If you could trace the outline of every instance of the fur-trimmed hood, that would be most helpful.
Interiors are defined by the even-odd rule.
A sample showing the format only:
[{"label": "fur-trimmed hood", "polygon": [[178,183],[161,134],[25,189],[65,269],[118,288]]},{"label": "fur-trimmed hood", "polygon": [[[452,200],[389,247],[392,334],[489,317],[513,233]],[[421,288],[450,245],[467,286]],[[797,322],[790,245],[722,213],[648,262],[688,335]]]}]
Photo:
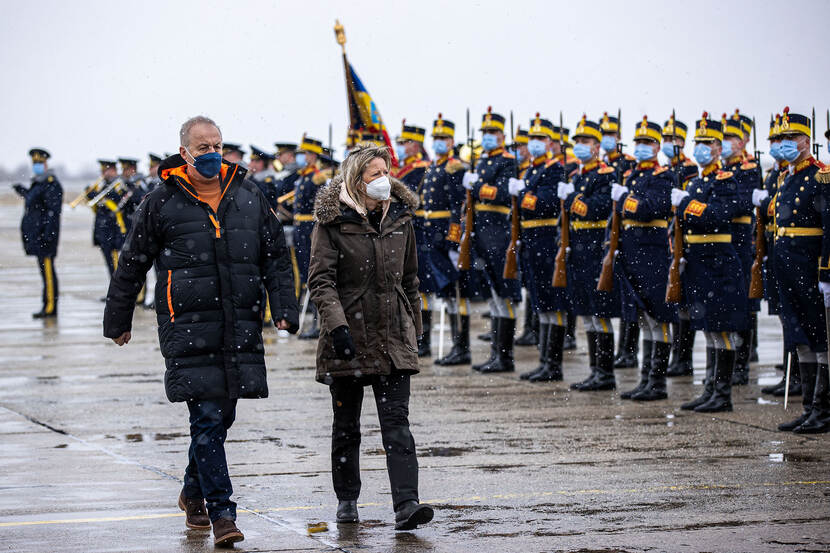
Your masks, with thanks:
[{"label": "fur-trimmed hood", "polygon": [[[347,207],[340,201],[340,195],[343,184],[343,175],[339,172],[329,184],[320,189],[316,195],[314,209],[315,220],[323,224],[331,223],[342,214],[342,210]],[[391,190],[391,198],[393,202],[397,201],[402,202],[410,209],[414,211],[418,206],[419,202],[418,198],[403,182],[390,176]]]}]

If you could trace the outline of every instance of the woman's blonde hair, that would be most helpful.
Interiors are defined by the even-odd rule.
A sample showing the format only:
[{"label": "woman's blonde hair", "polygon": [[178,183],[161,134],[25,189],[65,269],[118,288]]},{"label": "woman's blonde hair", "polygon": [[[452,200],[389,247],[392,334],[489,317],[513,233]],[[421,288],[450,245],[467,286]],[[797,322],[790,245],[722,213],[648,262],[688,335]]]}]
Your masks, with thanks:
[{"label": "woman's blonde hair", "polygon": [[344,187],[349,197],[358,205],[365,209],[365,205],[362,192],[366,189],[362,179],[362,175],[368,164],[376,158],[380,158],[384,160],[386,164],[387,170],[391,167],[391,156],[387,146],[378,146],[369,142],[364,142],[356,145],[344,160],[340,167],[340,171],[343,176]]}]

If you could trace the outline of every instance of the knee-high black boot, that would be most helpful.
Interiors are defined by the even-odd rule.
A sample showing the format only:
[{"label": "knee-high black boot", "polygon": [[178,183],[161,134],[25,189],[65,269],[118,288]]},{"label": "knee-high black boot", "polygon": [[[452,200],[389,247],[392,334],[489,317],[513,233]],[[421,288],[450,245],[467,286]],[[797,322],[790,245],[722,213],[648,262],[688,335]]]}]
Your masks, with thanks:
[{"label": "knee-high black boot", "polygon": [[485,373],[514,372],[515,368],[513,353],[515,326],[515,319],[505,318],[499,318],[497,337],[497,354],[494,362],[481,368],[480,372]]},{"label": "knee-high black boot", "polygon": [[651,369],[653,346],[655,342],[648,340],[643,340],[643,359],[640,371],[640,383],[633,389],[620,394],[621,399],[631,399],[633,395],[643,390],[648,385],[648,377]]},{"label": "knee-high black boot", "polygon": [[597,344],[596,340],[597,334],[595,331],[586,331],[586,335],[588,344],[589,360],[589,366],[590,372],[588,377],[582,381],[570,384],[570,389],[575,390],[580,389],[589,383],[596,377],[597,369]]},{"label": "knee-high black boot", "polygon": [[717,349],[715,353],[716,360],[715,363],[714,388],[711,396],[707,402],[695,408],[694,411],[707,413],[718,412],[732,411],[733,407],[731,399],[732,380],[737,354],[736,349]]},{"label": "knee-high black boot", "polygon": [[631,399],[638,401],[653,401],[667,399],[666,375],[671,349],[671,344],[667,342],[654,341],[653,344],[653,350],[651,366],[648,377],[647,385],[639,392],[631,396]]},{"label": "knee-high black boot", "polygon": [[740,343],[737,348],[736,361],[732,379],[732,385],[747,385],[749,382],[749,360],[751,351],[752,339],[752,329],[738,332],[738,338]]},{"label": "knee-high black boot", "polygon": [[637,359],[639,350],[639,340],[640,330],[637,322],[625,322],[625,340],[621,345],[623,352],[615,359],[614,368],[626,368],[637,367],[638,363]]},{"label": "knee-high black boot", "polygon": [[490,317],[490,332],[491,336],[490,345],[490,357],[485,361],[481,363],[473,365],[472,369],[476,371],[480,371],[482,367],[486,366],[495,361],[498,347],[496,339],[496,335],[498,330],[499,318],[497,317]]},{"label": "knee-high black boot", "polygon": [[681,409],[686,410],[692,410],[708,401],[712,395],[714,390],[715,363],[716,363],[715,349],[707,346],[706,353],[706,361],[705,376],[703,382],[704,389],[700,396],[692,400],[681,405]]},{"label": "knee-high black boot", "polygon": [[825,433],[830,431],[830,377],[827,364],[816,364],[816,378],[813,393],[812,409],[809,416],[803,423],[792,431],[797,434],[808,434]]},{"label": "knee-high black boot", "polygon": [[540,364],[532,370],[520,374],[520,379],[524,380],[528,380],[534,375],[543,371],[548,362],[548,342],[550,338],[550,328],[552,325],[548,323],[541,323],[539,329],[539,355]]},{"label": "knee-high black boot", "polygon": [[677,326],[677,334],[675,338],[676,350],[676,364],[670,365],[666,375],[670,377],[685,376],[689,376],[693,374],[692,354],[693,350],[695,331],[692,329],[690,320],[679,319]]},{"label": "knee-high black boot", "polygon": [[563,353],[563,348],[566,330],[565,326],[559,326],[552,323],[549,328],[547,344],[546,364],[543,366],[543,370],[535,374],[527,379],[531,382],[560,381],[563,379],[562,367]]},{"label": "knee-high black boot", "polygon": [[564,350],[572,350],[576,349],[575,327],[576,325],[576,317],[574,313],[569,311],[567,314],[567,325],[565,338],[563,346]]},{"label": "knee-high black boot", "polygon": [[540,339],[539,328],[540,327],[538,315],[534,309],[528,304],[525,308],[525,313],[523,331],[522,335],[515,340],[515,345],[520,346],[526,346],[537,345]]},{"label": "knee-high black boot", "polygon": [[418,357],[431,357],[431,340],[432,318],[432,312],[427,310],[422,310],[421,314],[423,330],[422,334],[418,339]]},{"label": "knee-high black boot", "polygon": [[[786,358],[784,364],[785,368],[780,387],[776,388],[772,393],[775,397],[783,397],[788,394],[791,396],[798,396],[804,393],[803,383],[799,367],[798,352],[792,352],[789,389],[786,386],[786,366],[788,361]],[[814,382],[810,386],[810,393],[812,393]]]},{"label": "knee-high black boot", "polygon": [[790,368],[792,373],[796,368],[801,377],[802,397],[802,412],[799,417],[791,421],[783,423],[778,426],[778,430],[783,431],[792,431],[796,428],[800,427],[810,416],[813,404],[815,386],[817,378],[818,366],[816,363],[799,363],[797,367],[793,366]]},{"label": "knee-high black boot", "polygon": [[470,345],[470,319],[468,315],[455,315],[455,333],[453,337],[453,347],[449,354],[443,358],[439,360],[441,365],[450,366],[470,364],[471,360]]},{"label": "knee-high black boot", "polygon": [[613,370],[614,348],[614,335],[611,333],[596,333],[594,338],[596,345],[596,370],[594,374],[594,378],[578,388],[579,391],[589,391],[612,390],[616,388],[615,376]]}]

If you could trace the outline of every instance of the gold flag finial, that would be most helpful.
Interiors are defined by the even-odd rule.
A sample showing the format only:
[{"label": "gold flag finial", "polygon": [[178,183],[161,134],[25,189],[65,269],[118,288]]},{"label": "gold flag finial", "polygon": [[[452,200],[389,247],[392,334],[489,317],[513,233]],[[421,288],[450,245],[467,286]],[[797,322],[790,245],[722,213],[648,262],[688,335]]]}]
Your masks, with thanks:
[{"label": "gold flag finial", "polygon": [[341,46],[345,54],[345,47],[346,39],[344,27],[340,23],[337,19],[334,27],[334,31],[336,36],[337,43]]}]

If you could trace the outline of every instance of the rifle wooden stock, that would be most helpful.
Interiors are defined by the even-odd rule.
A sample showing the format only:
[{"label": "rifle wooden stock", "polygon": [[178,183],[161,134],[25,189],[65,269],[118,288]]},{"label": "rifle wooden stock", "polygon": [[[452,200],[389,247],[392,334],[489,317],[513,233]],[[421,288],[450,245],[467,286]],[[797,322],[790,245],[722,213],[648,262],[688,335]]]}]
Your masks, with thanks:
[{"label": "rifle wooden stock", "polygon": [[597,287],[597,291],[610,292],[613,290],[614,272],[614,264],[617,250],[619,245],[620,223],[620,217],[617,211],[617,202],[615,201],[612,208],[612,220],[609,241],[609,249],[603,261],[602,267]]},{"label": "rifle wooden stock", "polygon": [[514,196],[512,199],[511,222],[511,239],[506,254],[506,259],[503,274],[503,279],[515,279],[518,277],[517,256],[517,244],[519,237],[520,230],[519,215],[518,211],[519,207],[517,198]]},{"label": "rifle wooden stock", "polygon": [[762,299],[764,295],[763,276],[763,263],[767,253],[765,234],[764,234],[766,222],[764,217],[760,208],[756,208],[756,254],[755,259],[751,268],[751,278],[749,290],[749,299]]},{"label": "rifle wooden stock", "polygon": [[466,190],[466,196],[465,219],[465,231],[459,247],[459,251],[458,270],[470,270],[471,266],[471,235],[473,231],[474,224],[473,201],[472,191]]},{"label": "rifle wooden stock", "polygon": [[673,246],[673,258],[670,266],[665,299],[665,303],[680,303],[682,296],[682,288],[680,276],[680,269],[681,259],[683,255],[683,235],[679,217],[676,213],[674,223]]},{"label": "rifle wooden stock", "polygon": [[567,251],[569,248],[569,215],[566,209],[564,200],[560,200],[560,221],[561,225],[560,246],[555,259],[554,274],[552,283],[555,288],[565,288],[567,285],[567,273],[566,269]]}]

